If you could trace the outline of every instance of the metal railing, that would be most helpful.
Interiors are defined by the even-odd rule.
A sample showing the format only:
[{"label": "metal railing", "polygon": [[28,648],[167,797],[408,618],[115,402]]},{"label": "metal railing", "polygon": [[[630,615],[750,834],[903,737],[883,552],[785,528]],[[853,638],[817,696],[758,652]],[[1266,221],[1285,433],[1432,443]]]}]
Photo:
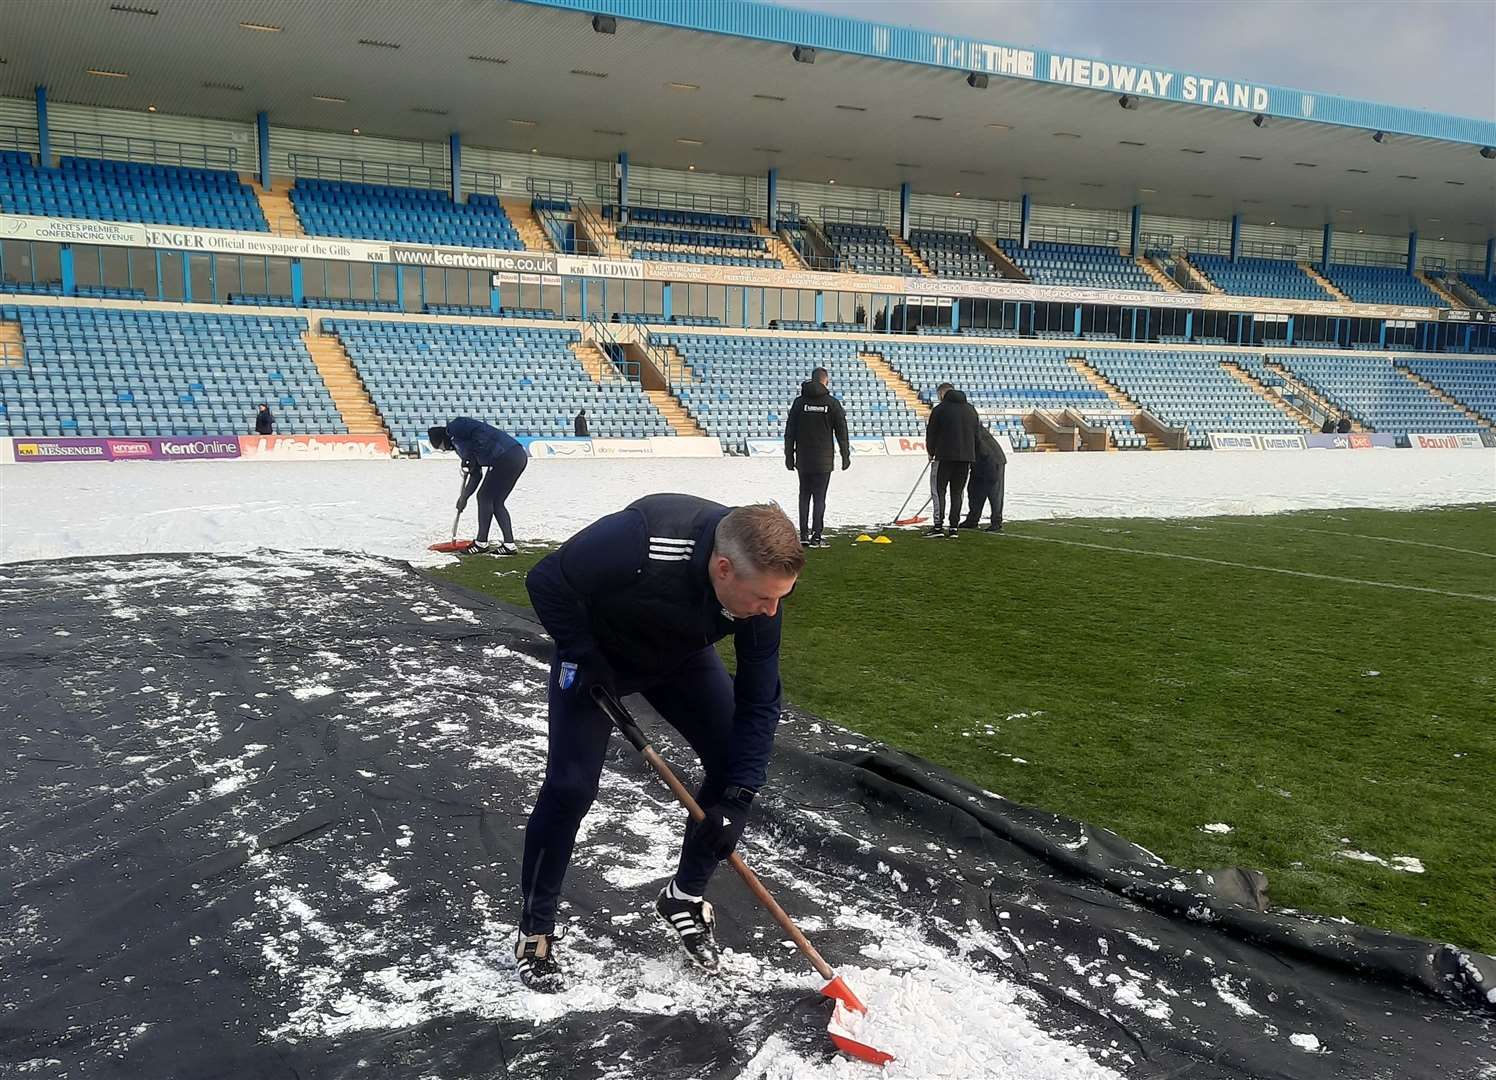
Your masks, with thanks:
[{"label": "metal railing", "polygon": [[532,211],[539,221],[557,252],[568,254],[581,254],[576,250],[580,238],[575,226],[573,226],[571,243],[567,242],[567,221],[561,214],[547,206],[532,207]]},{"label": "metal railing", "polygon": [[[677,192],[668,190],[630,187],[629,192],[630,206],[752,216],[746,199],[702,193]],[[616,185],[603,182],[595,186],[596,197],[601,203],[612,204],[617,198]]]},{"label": "metal railing", "polygon": [[1447,266],[1447,260],[1442,257],[1425,255],[1420,260],[1420,269],[1426,273],[1431,272],[1436,273],[1440,273],[1444,272]]},{"label": "metal railing", "polygon": [[607,362],[601,372],[604,381],[622,380],[636,383],[640,382],[640,366],[637,362],[626,360],[624,346],[606,322],[592,315],[585,322],[594,342]]},{"label": "metal railing", "polygon": [[0,366],[11,367],[17,367],[24,366],[25,358],[24,345],[20,343],[0,342]]},{"label": "metal railing", "polygon": [[977,234],[980,224],[977,219],[948,215],[923,213],[910,216],[911,228],[927,229],[969,234]]},{"label": "metal railing", "polygon": [[576,231],[576,254],[606,257],[610,254],[607,243],[610,231],[595,210],[582,197],[573,200],[573,214],[578,227]]},{"label": "metal railing", "polygon": [[1178,250],[1174,236],[1169,233],[1145,232],[1140,232],[1140,242],[1143,252],[1154,251],[1174,252]]},{"label": "metal railing", "polygon": [[78,131],[55,131],[50,134],[51,151],[60,156],[76,156],[185,167],[193,167],[234,171],[239,159],[238,150],[232,147],[161,139]]},{"label": "metal railing", "polygon": [[790,200],[779,200],[776,205],[776,220],[780,221],[788,219],[798,219],[802,216],[800,204],[796,201]]},{"label": "metal railing", "polygon": [[821,222],[830,223],[864,224],[882,227],[886,221],[884,213],[881,209],[868,209],[853,207],[822,205],[820,209]]},{"label": "metal railing", "polygon": [[1021,239],[1021,221],[1016,217],[1001,216],[991,221],[991,230],[994,238],[1000,240],[1010,240],[1017,241]]},{"label": "metal railing", "polygon": [[39,153],[38,132],[36,128],[13,126],[0,126],[0,150],[27,153]]},{"label": "metal railing", "polygon": [[[404,163],[386,163],[302,153],[288,154],[288,163],[293,175],[299,178],[325,179],[348,183],[359,183],[441,190],[449,188],[451,174],[448,166]],[[502,192],[503,183],[501,174],[487,171],[459,169],[463,192],[499,196]]]},{"label": "metal railing", "polygon": [[663,376],[668,386],[672,391],[687,384],[684,371],[684,361],[677,362],[678,352],[674,354],[666,347],[655,341],[652,332],[641,325],[639,345],[649,361]]},{"label": "metal railing", "polygon": [[552,198],[569,199],[573,196],[575,188],[572,181],[559,179],[527,177],[525,181],[525,189],[533,195],[543,198]]},{"label": "metal railing", "polygon": [[1331,262],[1335,264],[1387,268],[1406,267],[1406,256],[1393,252],[1383,252],[1354,249],[1339,249],[1331,247]]},{"label": "metal railing", "polygon": [[1063,243],[1076,243],[1120,247],[1120,232],[1116,229],[1066,225],[1030,225],[1030,240]]}]

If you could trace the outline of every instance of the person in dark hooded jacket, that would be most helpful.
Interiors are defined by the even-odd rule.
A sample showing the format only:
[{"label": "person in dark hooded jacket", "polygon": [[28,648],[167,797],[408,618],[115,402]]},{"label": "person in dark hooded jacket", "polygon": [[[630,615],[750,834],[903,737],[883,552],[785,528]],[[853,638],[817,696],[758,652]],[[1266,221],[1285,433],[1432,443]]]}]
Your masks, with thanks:
[{"label": "person in dark hooded jacket", "polygon": [[[961,516],[962,496],[972,465],[977,459],[978,430],[982,425],[975,408],[968,403],[964,393],[943,382],[937,389],[938,401],[928,420],[925,440],[927,452],[934,465],[934,514],[931,528],[925,534],[930,537],[955,537]],[[949,527],[941,526],[949,498]]]},{"label": "person in dark hooded jacket", "polygon": [[998,532],[1002,530],[1006,456],[1000,443],[985,424],[979,424],[977,434],[977,459],[972,468],[967,493],[969,505],[966,518],[960,523],[962,528],[974,529],[979,526],[984,506],[990,502],[992,516],[987,531]]},{"label": "person in dark hooded jacket", "polygon": [[[505,503],[527,465],[528,455],[523,446],[509,434],[489,424],[467,417],[457,417],[445,426],[435,426],[428,429],[428,437],[434,449],[455,451],[460,456],[465,482],[456,507],[460,514],[475,491],[478,495],[479,525],[472,551],[508,555],[516,554],[511,518]],[[498,521],[503,538],[502,546],[489,543],[489,531],[494,518]]]},{"label": "person in dark hooded jacket", "polygon": [[267,403],[260,403],[255,420],[255,432],[259,435],[266,436],[274,434],[274,417]]},{"label": "person in dark hooded jacket", "polygon": [[[841,404],[829,391],[829,371],[818,367],[801,387],[801,391],[791,405],[786,424],[784,440],[786,468],[799,474],[799,527],[802,546],[829,547],[823,536],[825,502],[835,458],[835,450],[839,445],[843,470],[850,467],[849,439],[844,410]],[[811,505],[814,505],[813,528],[811,522]]]}]

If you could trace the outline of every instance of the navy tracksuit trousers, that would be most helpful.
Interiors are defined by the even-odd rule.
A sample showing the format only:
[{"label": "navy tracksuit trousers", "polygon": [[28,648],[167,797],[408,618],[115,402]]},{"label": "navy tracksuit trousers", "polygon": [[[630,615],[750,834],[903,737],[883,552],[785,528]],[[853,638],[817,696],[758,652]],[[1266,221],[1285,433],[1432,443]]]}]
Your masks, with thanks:
[{"label": "navy tracksuit trousers", "polygon": [[[521,884],[524,900],[520,931],[527,934],[552,933],[564,878],[581,821],[595,799],[613,726],[583,687],[560,688],[558,659],[553,655],[549,683],[548,765],[546,775],[526,830]],[[732,679],[714,648],[708,647],[690,655],[677,669],[659,679],[643,683],[620,674],[617,689],[620,695],[637,692],[688,741],[700,760],[706,777],[695,795],[699,805],[715,802],[725,786],[722,780],[735,711]],[[683,843],[675,879],[680,890],[701,896],[718,864],[713,854],[688,840]]]}]

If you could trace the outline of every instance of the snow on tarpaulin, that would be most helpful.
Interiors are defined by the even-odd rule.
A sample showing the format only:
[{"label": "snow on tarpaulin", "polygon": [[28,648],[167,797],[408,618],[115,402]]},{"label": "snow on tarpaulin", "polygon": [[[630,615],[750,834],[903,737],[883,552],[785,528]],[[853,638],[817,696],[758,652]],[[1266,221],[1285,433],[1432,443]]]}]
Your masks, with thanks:
[{"label": "snow on tarpaulin", "polygon": [[[817,980],[730,874],[713,884],[726,956],[719,980],[687,969],[648,911],[658,883],[671,870],[683,815],[637,757],[617,739],[568,882],[564,950],[573,983],[557,998],[524,991],[510,961],[523,824],[540,778],[546,740],[544,643],[521,616],[375,557],[304,553],[117,558],[11,565],[0,572],[0,785],[0,1074],[68,1078],[576,1077],[585,1080],[831,1080],[877,1073],[831,1055]],[[1426,942],[1262,910],[1262,878],[1248,871],[1180,872],[1106,831],[1010,803],[923,763],[791,710],[744,854],[871,1007],[879,1045],[899,1055],[886,1077],[1015,1080],[1484,1077],[1496,1063],[1496,960]],[[646,718],[665,756],[688,767],[692,759],[658,719]]]}]

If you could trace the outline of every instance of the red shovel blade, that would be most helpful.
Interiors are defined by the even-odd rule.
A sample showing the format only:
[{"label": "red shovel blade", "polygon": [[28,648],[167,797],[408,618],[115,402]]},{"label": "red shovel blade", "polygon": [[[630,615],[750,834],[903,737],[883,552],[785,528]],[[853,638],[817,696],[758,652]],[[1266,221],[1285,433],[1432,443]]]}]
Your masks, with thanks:
[{"label": "red shovel blade", "polygon": [[828,1034],[836,1047],[847,1055],[872,1064],[881,1066],[895,1060],[894,1056],[869,1045],[852,1034],[852,1028],[858,1024],[854,1014],[865,1015],[867,1010],[839,975],[822,988],[821,994],[837,1001],[828,1027]]},{"label": "red shovel blade", "polygon": [[449,553],[460,553],[472,546],[473,541],[468,539],[460,540],[454,539],[449,541],[434,543],[429,546],[429,550],[436,552]]},{"label": "red shovel blade", "polygon": [[921,516],[914,516],[906,518],[896,519],[893,524],[897,526],[904,526],[921,524],[927,522],[928,518]]}]

